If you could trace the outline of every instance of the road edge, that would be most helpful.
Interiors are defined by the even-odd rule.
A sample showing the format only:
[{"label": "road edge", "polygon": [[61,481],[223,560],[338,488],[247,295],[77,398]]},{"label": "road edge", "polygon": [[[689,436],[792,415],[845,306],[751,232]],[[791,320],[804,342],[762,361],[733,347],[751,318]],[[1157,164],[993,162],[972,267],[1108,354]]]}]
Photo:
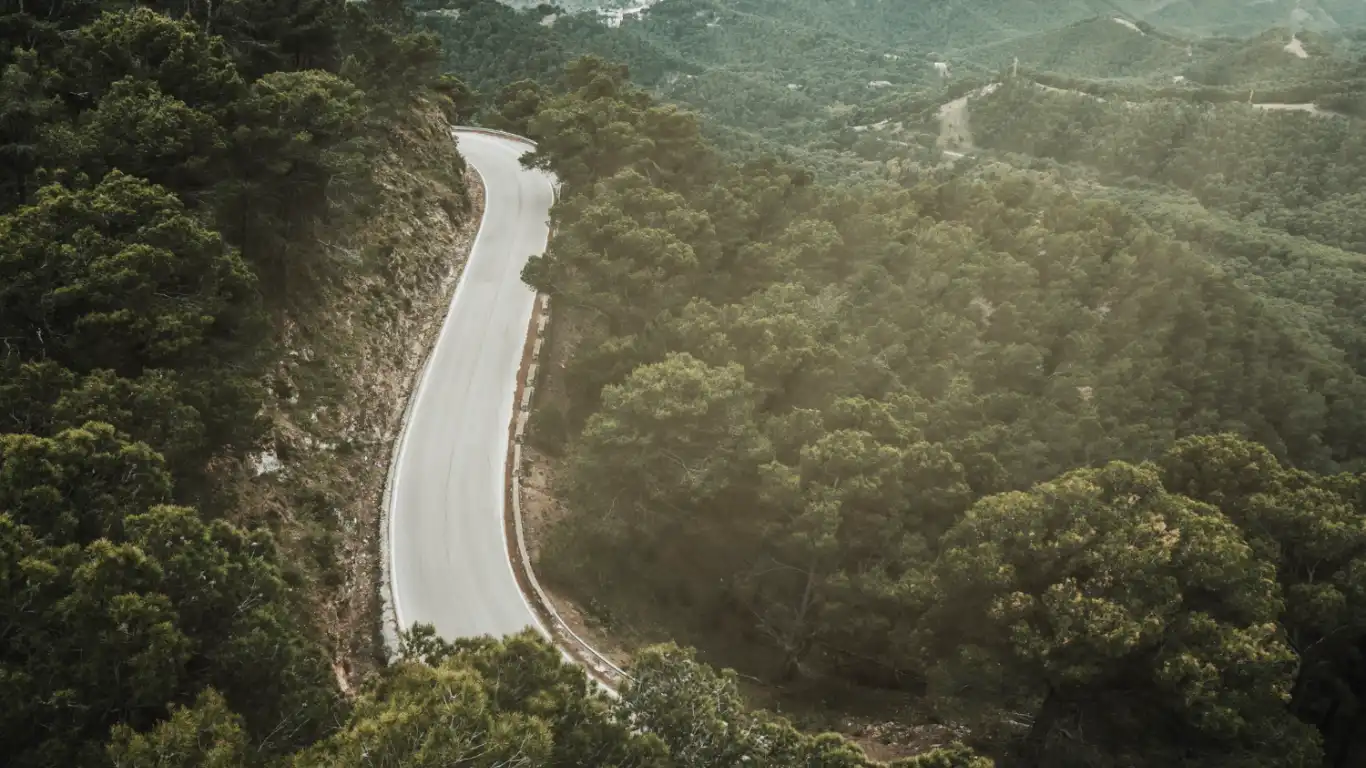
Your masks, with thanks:
[{"label": "road edge", "polygon": [[[522,447],[544,343],[544,331],[550,319],[548,294],[538,293],[535,298],[515,382],[514,407],[508,426],[510,439],[505,464],[505,497],[503,523],[510,564],[524,598],[541,619],[550,639],[568,659],[576,663],[611,695],[622,682],[630,679],[629,675],[572,630],[556,610],[553,603],[536,578],[526,543],[521,503]],[[420,385],[425,377],[440,334],[439,330],[409,388],[400,428],[393,441],[380,510],[381,579],[380,590],[382,632],[387,650],[397,652],[401,624],[393,587],[393,565],[391,532],[394,480]],[[535,148],[537,143],[527,138],[499,130],[472,126],[452,126],[452,140],[460,132],[494,135]],[[552,181],[554,200],[559,201],[559,184]],[[481,215],[480,230],[484,228],[487,212],[487,203]],[[449,301],[442,323],[443,328],[449,317]],[[555,231],[552,223],[547,239],[547,246]]]},{"label": "road edge", "polygon": [[568,657],[586,670],[590,676],[610,693],[615,694],[615,689],[630,678],[628,674],[576,633],[555,609],[554,604],[537,579],[525,538],[525,527],[522,511],[522,449],[537,382],[541,368],[540,361],[545,345],[545,331],[550,319],[550,296],[538,292],[529,325],[517,381],[516,410],[509,426],[511,433],[506,470],[505,534],[509,542],[509,552],[516,551],[513,569],[525,597],[552,633],[552,640]]},{"label": "road edge", "polygon": [[[462,264],[446,301],[430,344],[423,354],[422,362],[411,374],[405,388],[405,402],[397,429],[390,447],[378,518],[380,557],[380,581],[378,588],[380,607],[380,627],[384,650],[392,654],[397,652],[400,627],[397,604],[393,590],[393,571],[391,525],[393,520],[392,509],[395,477],[398,473],[403,447],[422,384],[425,380],[435,351],[452,308],[454,300],[464,279],[468,256],[472,253],[487,215],[487,199],[481,192],[484,201],[479,212],[480,224],[470,241],[466,264]],[[485,182],[475,169],[467,163],[467,167],[482,186]]]}]

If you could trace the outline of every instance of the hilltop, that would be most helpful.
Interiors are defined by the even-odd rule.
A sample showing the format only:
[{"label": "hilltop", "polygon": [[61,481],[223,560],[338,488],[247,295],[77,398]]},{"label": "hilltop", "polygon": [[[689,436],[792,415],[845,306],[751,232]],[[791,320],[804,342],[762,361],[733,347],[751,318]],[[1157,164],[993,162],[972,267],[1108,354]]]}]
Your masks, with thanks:
[{"label": "hilltop", "polygon": [[1092,18],[1062,27],[1015,38],[1005,42],[960,51],[958,55],[975,65],[992,71],[1011,67],[1017,59],[1022,67],[1085,77],[1101,77],[1110,78],[1179,73],[1195,56],[1194,46],[1188,41],[1160,31],[1146,23],[1112,15]]},{"label": "hilltop", "polygon": [[1154,25],[1186,30],[1194,34],[1244,36],[1254,35],[1271,26],[1291,26],[1297,31],[1328,32],[1366,24],[1366,5],[1354,0],[1264,0],[1257,2],[1242,0],[1120,0],[1127,12]]},{"label": "hilltop", "polygon": [[1236,41],[1220,41],[1203,46],[1205,53],[1199,60],[1192,63],[1185,73],[1190,80],[1213,86],[1237,86],[1309,84],[1340,80],[1350,75],[1357,67],[1342,42],[1314,32],[1296,31],[1288,27],[1274,27],[1246,40]]}]

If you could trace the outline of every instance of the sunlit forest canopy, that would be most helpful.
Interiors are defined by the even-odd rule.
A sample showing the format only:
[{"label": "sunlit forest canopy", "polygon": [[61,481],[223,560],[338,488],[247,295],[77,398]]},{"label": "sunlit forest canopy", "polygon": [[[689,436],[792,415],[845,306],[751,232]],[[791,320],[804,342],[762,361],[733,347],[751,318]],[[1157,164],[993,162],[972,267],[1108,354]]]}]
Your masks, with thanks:
[{"label": "sunlit forest canopy", "polygon": [[[629,0],[499,3],[494,0],[143,2],[33,0],[0,8],[0,762],[22,768],[474,766],[1045,768],[1350,768],[1366,764],[1366,8],[1359,0],[847,0]],[[374,323],[425,357],[420,329],[439,329],[485,203],[484,183],[451,149],[453,125],[498,128],[536,141],[523,163],[559,178],[550,244],[521,277],[554,302],[521,471],[542,480],[534,568],[587,634],[613,644],[630,677],[611,697],[540,635],[454,639],[419,625],[387,647],[380,630],[381,514],[362,525],[341,512],[345,461],[358,457],[382,476],[409,385],[386,381],[395,424],[343,433],[324,397],[398,365],[326,330]],[[256,467],[264,454],[287,463],[281,405],[296,406],[336,466],[296,463],[272,478]],[[348,611],[361,640],[333,631]],[[248,504],[267,487],[268,514]]]}]

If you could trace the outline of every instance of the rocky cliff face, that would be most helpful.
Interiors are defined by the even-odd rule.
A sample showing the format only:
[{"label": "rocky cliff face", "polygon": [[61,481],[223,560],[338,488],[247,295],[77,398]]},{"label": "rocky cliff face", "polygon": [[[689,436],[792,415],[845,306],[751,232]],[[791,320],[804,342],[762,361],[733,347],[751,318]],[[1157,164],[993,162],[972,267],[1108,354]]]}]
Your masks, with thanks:
[{"label": "rocky cliff face", "polygon": [[328,639],[338,677],[346,691],[383,657],[379,631],[379,534],[381,498],[392,445],[409,392],[444,314],[475,234],[482,209],[482,185],[459,156],[446,119],[437,107],[423,104],[393,126],[388,147],[373,169],[381,192],[364,215],[317,244],[345,266],[306,308],[293,311],[279,323],[280,360],[269,384],[275,395],[266,411],[273,428],[266,449],[229,474],[226,484],[239,495],[239,514],[270,523],[288,553],[297,587],[305,590]]}]

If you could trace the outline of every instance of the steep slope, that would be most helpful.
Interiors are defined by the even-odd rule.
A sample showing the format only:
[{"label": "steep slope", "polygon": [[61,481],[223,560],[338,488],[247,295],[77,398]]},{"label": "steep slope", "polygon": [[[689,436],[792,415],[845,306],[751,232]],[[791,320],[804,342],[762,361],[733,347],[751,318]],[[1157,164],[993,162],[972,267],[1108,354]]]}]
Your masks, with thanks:
[{"label": "steep slope", "polygon": [[977,64],[994,69],[1005,68],[1018,60],[1020,67],[1035,71],[1050,71],[1081,77],[1132,77],[1177,72],[1188,63],[1192,51],[1185,41],[1129,19],[1116,15],[1095,18],[1001,43],[965,51],[962,55]]},{"label": "steep slope", "polygon": [[277,343],[284,352],[269,379],[275,393],[262,412],[268,426],[264,450],[230,481],[243,518],[252,521],[286,520],[279,537],[306,587],[314,615],[327,632],[337,675],[344,685],[356,682],[377,665],[380,607],[375,586],[380,574],[379,511],[390,447],[398,431],[405,399],[439,326],[450,292],[461,273],[478,222],[483,193],[476,176],[469,174],[450,137],[447,119],[429,104],[395,121],[393,148],[375,159],[375,177],[382,192],[373,211],[331,234],[331,245],[351,266],[344,278],[325,285],[316,303],[285,315]]},{"label": "steep slope", "polygon": [[1313,84],[1341,80],[1350,75],[1353,65],[1340,48],[1322,35],[1312,32],[1296,32],[1288,27],[1275,27],[1244,41],[1216,43],[1206,46],[1207,53],[1193,64],[1186,73],[1190,80],[1203,84],[1219,86],[1249,86],[1261,83],[1283,85],[1293,83]]}]

